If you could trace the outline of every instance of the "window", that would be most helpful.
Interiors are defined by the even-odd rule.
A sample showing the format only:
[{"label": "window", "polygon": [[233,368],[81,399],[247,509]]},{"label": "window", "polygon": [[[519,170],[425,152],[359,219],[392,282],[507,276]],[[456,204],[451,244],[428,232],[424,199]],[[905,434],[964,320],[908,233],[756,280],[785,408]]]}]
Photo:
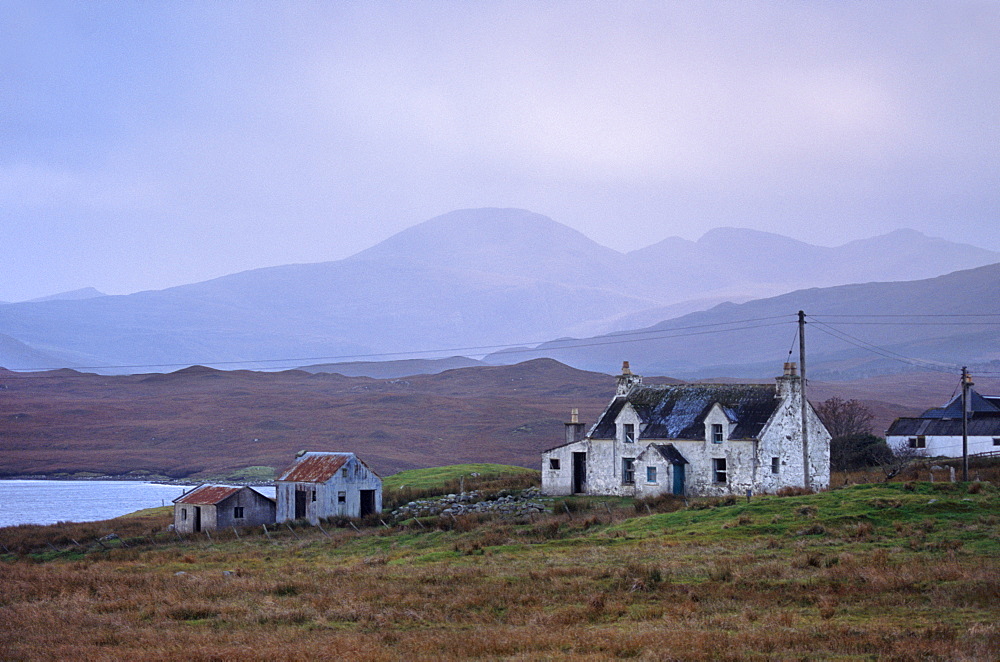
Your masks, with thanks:
[{"label": "window", "polygon": [[1000,438],[996,437],[994,438],[993,439],[993,446],[1000,446]]},{"label": "window", "polygon": [[181,512],[181,520],[183,521],[187,519],[187,514],[188,516],[187,509],[182,507]]},{"label": "window", "polygon": [[646,481],[649,483],[657,483],[657,468],[654,466],[648,466],[646,469]]},{"label": "window", "polygon": [[338,494],[338,503],[346,503],[346,492],[344,491],[339,491]]},{"label": "window", "polygon": [[312,491],[311,492],[311,501],[315,502],[317,499],[317,495],[315,490],[314,490]]},{"label": "window", "polygon": [[244,519],[244,507],[237,506],[234,507],[234,511],[233,515],[234,519]]},{"label": "window", "polygon": [[919,449],[926,448],[926,437],[921,435],[916,437],[910,437],[908,440],[909,446],[910,448]]},{"label": "window", "polygon": [[559,458],[549,458],[549,470],[560,470],[560,462]]},{"label": "window", "polygon": [[635,482],[634,473],[634,458],[622,458],[622,480],[623,484],[632,484]]},{"label": "window", "polygon": [[345,466],[342,470],[342,474],[341,472],[342,477],[347,478],[348,476],[348,470]]},{"label": "window", "polygon": [[721,443],[724,441],[723,428],[723,424],[712,424],[712,439],[713,443]]},{"label": "window", "polygon": [[726,458],[715,458],[713,461],[713,481],[716,483],[727,483],[727,473]]},{"label": "window", "polygon": [[623,424],[624,432],[624,441],[627,443],[635,443],[635,428],[634,424]]},{"label": "window", "polygon": [[778,457],[771,457],[771,472],[775,474],[779,473],[780,465],[780,461]]}]

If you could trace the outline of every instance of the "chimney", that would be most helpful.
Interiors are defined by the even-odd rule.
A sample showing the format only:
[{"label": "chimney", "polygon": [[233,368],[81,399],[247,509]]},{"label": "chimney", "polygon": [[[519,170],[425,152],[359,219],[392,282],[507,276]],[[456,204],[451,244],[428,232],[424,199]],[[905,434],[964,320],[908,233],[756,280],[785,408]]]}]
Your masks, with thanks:
[{"label": "chimney", "polygon": [[642,377],[630,371],[629,361],[623,361],[622,372],[616,379],[617,384],[616,391],[616,396],[621,396],[625,395],[635,386],[641,385],[642,381]]},{"label": "chimney", "polygon": [[797,363],[793,362],[785,362],[783,375],[776,378],[777,386],[776,397],[784,397],[792,394],[798,390],[800,386],[800,378],[797,372]]},{"label": "chimney", "polygon": [[573,408],[571,411],[571,422],[565,424],[566,443],[572,443],[581,440],[583,437],[583,433],[584,425],[579,422],[579,413],[577,408]]}]

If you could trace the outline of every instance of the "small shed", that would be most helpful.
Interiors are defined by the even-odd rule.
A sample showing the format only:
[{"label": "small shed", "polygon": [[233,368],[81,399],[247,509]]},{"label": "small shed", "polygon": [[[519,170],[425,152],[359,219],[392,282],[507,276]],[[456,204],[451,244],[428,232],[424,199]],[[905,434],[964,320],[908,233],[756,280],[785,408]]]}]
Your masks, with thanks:
[{"label": "small shed", "polygon": [[275,522],[276,504],[274,500],[248,487],[240,487],[213,485],[206,484],[197,487],[174,500],[174,529],[181,533],[192,533],[206,530],[210,531],[237,526],[253,526]]},{"label": "small shed", "polygon": [[382,508],[382,482],[380,477],[351,452],[306,452],[299,455],[292,466],[276,480],[277,518],[279,522],[298,519],[306,519],[315,524],[322,518],[339,517],[361,517],[380,512]]}]

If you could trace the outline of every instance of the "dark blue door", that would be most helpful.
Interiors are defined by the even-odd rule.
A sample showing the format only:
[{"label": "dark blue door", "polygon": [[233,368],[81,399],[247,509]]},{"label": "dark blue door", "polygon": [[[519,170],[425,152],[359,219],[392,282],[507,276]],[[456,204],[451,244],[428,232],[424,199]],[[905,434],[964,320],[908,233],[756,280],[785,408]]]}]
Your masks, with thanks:
[{"label": "dark blue door", "polygon": [[684,479],[685,473],[683,464],[675,464],[672,466],[673,470],[673,494],[678,495],[684,495]]}]

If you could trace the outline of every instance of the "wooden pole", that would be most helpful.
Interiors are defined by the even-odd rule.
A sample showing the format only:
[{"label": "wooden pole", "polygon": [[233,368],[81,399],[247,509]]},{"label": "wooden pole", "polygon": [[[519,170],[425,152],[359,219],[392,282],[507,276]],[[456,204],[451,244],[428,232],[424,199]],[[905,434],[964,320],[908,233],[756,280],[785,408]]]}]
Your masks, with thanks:
[{"label": "wooden pole", "polygon": [[806,391],[806,361],[805,338],[805,313],[801,309],[798,313],[799,337],[800,381],[801,409],[801,430],[803,459],[804,485],[805,489],[811,489],[811,476],[809,468],[808,423],[808,403]]},{"label": "wooden pole", "polygon": [[963,366],[961,382],[962,390],[962,450],[963,454],[962,469],[962,482],[968,482],[968,426],[969,394],[970,388],[973,384],[967,370],[967,367]]}]

